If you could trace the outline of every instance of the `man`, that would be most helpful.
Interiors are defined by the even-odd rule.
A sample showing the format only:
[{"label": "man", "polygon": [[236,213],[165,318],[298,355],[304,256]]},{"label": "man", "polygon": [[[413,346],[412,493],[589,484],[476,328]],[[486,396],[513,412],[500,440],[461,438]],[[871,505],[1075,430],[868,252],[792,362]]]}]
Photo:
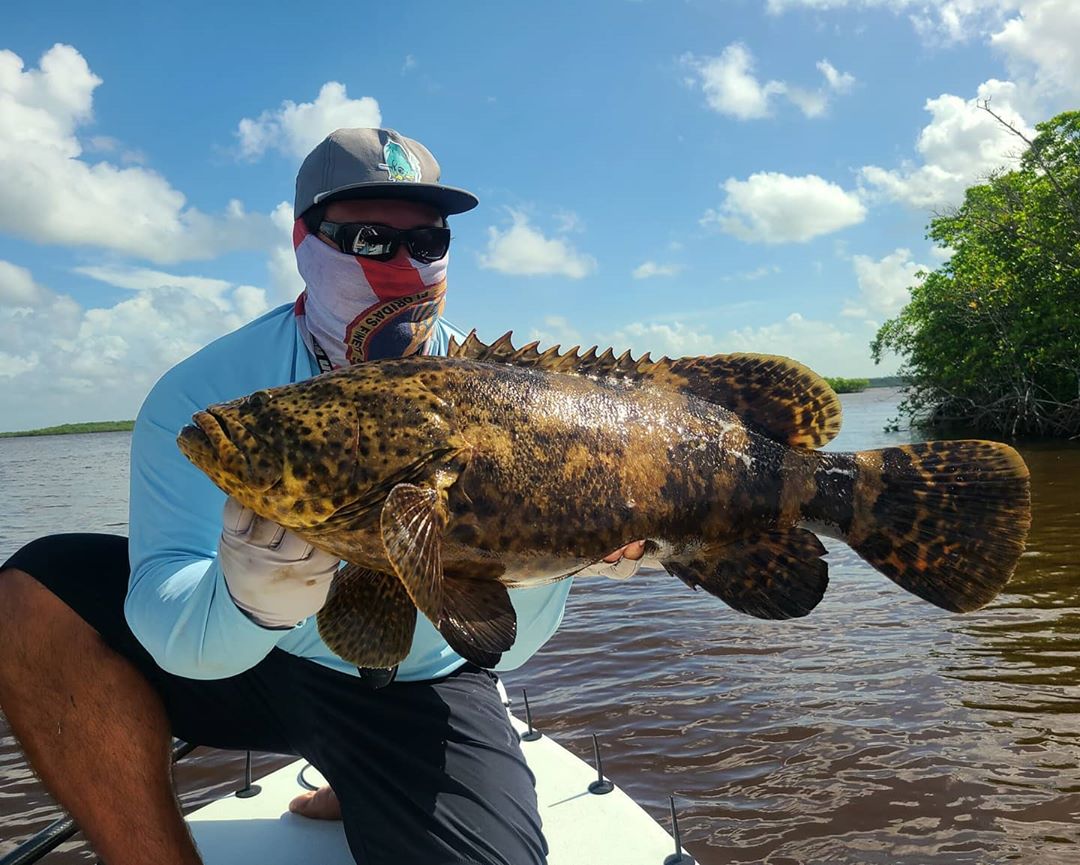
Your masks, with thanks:
[{"label": "man", "polygon": [[[445,353],[452,328],[442,319],[449,241],[446,216],[468,211],[479,202],[468,192],[439,184],[439,165],[424,146],[389,129],[346,129],[333,132],[305,159],[296,179],[294,247],[306,288],[296,304],[282,307],[214,342],[164,375],[143,404],[132,439],[130,541],[106,535],[60,535],[38,540],[19,551],[0,571],[0,703],[31,764],[109,864],[191,865],[200,861],[174,799],[168,753],[171,734],[202,745],[303,755],[321,770],[332,786],[291,806],[309,816],[342,816],[353,856],[362,863],[541,863],[546,853],[531,777],[497,695],[494,675],[464,662],[421,615],[410,653],[395,672],[357,670],[332,654],[318,637],[313,616],[322,605],[339,561],[228,499],[182,457],[175,445],[176,432],[202,407],[353,363],[415,353]],[[518,638],[500,668],[518,667],[550,637],[561,618],[570,580],[550,586],[510,592],[518,620]],[[615,578],[633,573],[644,546],[634,543],[605,557]]]}]

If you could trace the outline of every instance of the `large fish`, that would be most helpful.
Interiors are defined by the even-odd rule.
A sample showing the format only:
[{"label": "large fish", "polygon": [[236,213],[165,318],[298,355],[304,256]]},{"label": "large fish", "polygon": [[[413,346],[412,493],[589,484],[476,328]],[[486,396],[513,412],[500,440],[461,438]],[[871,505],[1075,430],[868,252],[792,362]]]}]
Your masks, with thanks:
[{"label": "large fish", "polygon": [[829,579],[819,534],[845,540],[865,561],[908,591],[950,611],[970,611],[989,603],[1007,582],[1022,551],[1030,520],[1028,470],[1019,455],[1007,445],[985,441],[942,441],[850,453],[816,451],[840,430],[840,402],[824,380],[796,361],[777,356],[736,354],[661,360],[553,349],[539,353],[535,343],[515,351],[508,334],[488,346],[472,335],[460,346],[452,342],[449,356],[372,361],[207,408],[179,434],[179,446],[219,487],[245,505],[349,563],[336,577],[318,621],[319,633],[335,654],[362,667],[392,667],[408,654],[418,607],[460,655],[482,666],[493,666],[515,639],[515,615],[506,589],[563,579],[630,541],[647,538],[647,556],[692,588],[702,588],[744,613],[770,620],[804,616],[820,602]]}]

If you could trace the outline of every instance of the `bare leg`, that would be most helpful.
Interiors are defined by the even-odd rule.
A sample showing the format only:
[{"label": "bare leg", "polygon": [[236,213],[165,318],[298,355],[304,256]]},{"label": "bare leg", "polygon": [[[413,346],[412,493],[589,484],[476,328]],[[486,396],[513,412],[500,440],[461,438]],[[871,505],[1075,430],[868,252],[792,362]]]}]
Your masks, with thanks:
[{"label": "bare leg", "polygon": [[138,671],[104,644],[98,633],[48,590],[22,571],[11,569],[0,574],[0,700],[0,704],[28,759],[49,790],[80,826],[98,855],[110,865],[197,865],[201,862],[176,802],[171,779],[169,726],[159,697]]}]

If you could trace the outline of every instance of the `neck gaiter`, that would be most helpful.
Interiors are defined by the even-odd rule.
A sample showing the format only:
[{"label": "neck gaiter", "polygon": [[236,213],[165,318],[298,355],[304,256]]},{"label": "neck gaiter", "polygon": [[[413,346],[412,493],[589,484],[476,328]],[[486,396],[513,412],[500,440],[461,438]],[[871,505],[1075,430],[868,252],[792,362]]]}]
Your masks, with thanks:
[{"label": "neck gaiter", "polygon": [[298,269],[306,285],[294,308],[301,336],[308,347],[324,366],[323,355],[334,369],[365,360],[406,356],[424,351],[430,334],[444,306],[448,255],[436,262],[426,263],[411,259],[383,262],[343,253],[311,234],[299,218],[294,225],[293,237]]}]

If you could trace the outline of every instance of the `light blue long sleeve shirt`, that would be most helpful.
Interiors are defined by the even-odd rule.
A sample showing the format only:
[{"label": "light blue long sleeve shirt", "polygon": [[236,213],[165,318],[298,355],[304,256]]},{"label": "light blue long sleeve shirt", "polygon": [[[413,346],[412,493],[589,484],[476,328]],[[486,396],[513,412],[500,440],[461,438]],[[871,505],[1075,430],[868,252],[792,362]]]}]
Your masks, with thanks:
[{"label": "light blue long sleeve shirt", "polygon": [[[132,438],[130,508],[130,582],[124,611],[133,632],[163,670],[196,680],[230,677],[254,666],[275,647],[354,676],[357,669],[332,653],[318,635],[314,616],[287,630],[264,628],[250,619],[232,601],[216,558],[226,495],[184,457],[175,443],[177,434],[197,410],[262,389],[303,380],[319,373],[317,363],[302,341],[290,303],[213,342],[166,373],[153,388],[139,413]],[[560,623],[571,579],[547,586],[509,591],[517,616],[517,639],[512,649],[504,655],[499,670],[514,669],[534,654],[553,634]],[[398,680],[413,681],[445,676],[464,663],[425,616],[419,613],[411,651],[399,667]],[[428,346],[431,354],[446,354],[451,334],[462,335],[441,319]]]}]

